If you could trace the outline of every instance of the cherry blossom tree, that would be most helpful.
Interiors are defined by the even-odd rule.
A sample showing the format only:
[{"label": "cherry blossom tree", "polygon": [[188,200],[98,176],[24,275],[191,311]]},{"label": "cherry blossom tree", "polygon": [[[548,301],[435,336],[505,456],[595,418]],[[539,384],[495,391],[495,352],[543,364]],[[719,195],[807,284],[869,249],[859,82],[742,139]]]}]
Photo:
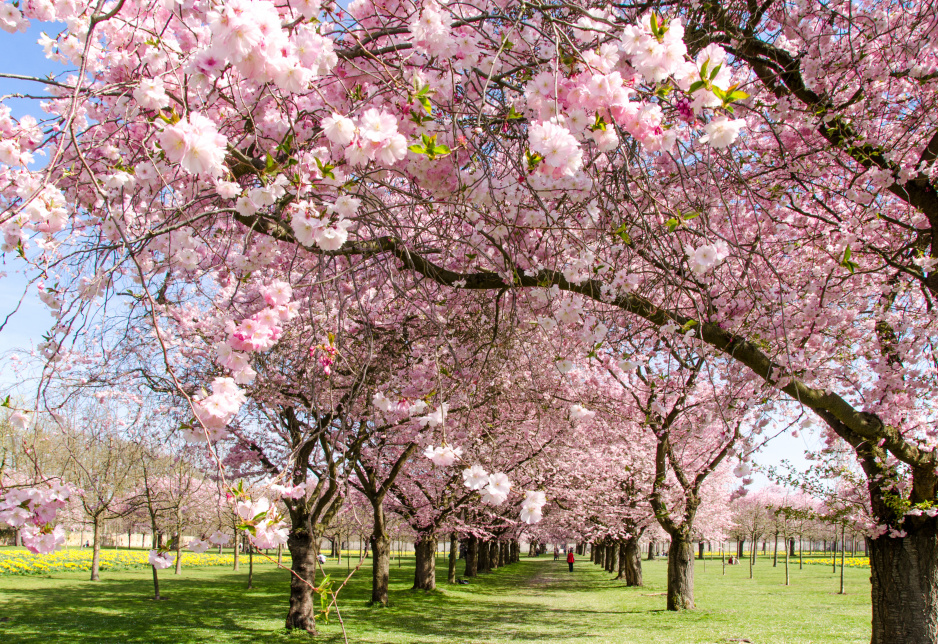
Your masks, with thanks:
[{"label": "cherry blossom tree", "polygon": [[[66,342],[114,296],[153,316],[154,343],[172,350],[205,330],[163,304],[197,292],[214,303],[224,347],[201,358],[232,380],[249,380],[248,357],[268,349],[294,310],[271,306],[231,307],[232,295],[270,288],[273,259],[297,268],[283,279],[292,289],[313,275],[346,285],[380,276],[419,283],[422,303],[437,302],[466,290],[491,292],[517,326],[534,323],[546,333],[583,332],[611,348],[632,337],[680,336],[699,356],[719,356],[730,380],[744,373],[769,402],[818,417],[862,464],[875,530],[870,536],[874,642],[935,641],[938,575],[935,465],[933,409],[936,375],[931,363],[937,220],[934,13],[928,2],[777,2],[629,3],[600,8],[579,2],[550,5],[355,1],[344,11],[320,4],[238,0],[221,4],[103,1],[89,4],[59,2],[4,5],[2,26],[16,31],[32,20],[65,20],[67,29],[42,41],[50,56],[75,68],[72,78],[36,79],[51,90],[43,118],[0,116],[4,252],[21,257],[59,321],[42,350],[57,370],[77,360]],[[237,416],[243,394],[225,380],[192,403],[201,432],[220,432]],[[163,315],[183,322],[176,337]],[[228,278],[223,289],[208,285],[215,275]]]}]

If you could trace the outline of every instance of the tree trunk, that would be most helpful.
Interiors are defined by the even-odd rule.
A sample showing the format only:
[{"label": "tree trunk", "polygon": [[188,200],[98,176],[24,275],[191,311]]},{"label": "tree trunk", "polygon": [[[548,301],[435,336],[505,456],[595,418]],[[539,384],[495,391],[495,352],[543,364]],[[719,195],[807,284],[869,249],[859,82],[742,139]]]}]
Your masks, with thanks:
[{"label": "tree trunk", "polygon": [[630,587],[639,586],[643,585],[641,562],[641,551],[637,538],[624,540],[620,543],[619,558],[619,573],[617,579],[625,579],[626,585]]},{"label": "tree trunk", "polygon": [[288,538],[288,546],[292,559],[290,582],[290,604],[285,627],[289,629],[304,630],[312,634],[316,634],[315,621],[315,606],[313,589],[315,585],[318,543],[305,528],[293,528]]},{"label": "tree trunk", "polygon": [[490,571],[499,568],[498,555],[498,542],[493,541],[488,544],[489,551],[488,554],[488,565]]},{"label": "tree trunk", "polygon": [[180,526],[177,533],[176,542],[176,560],[175,565],[174,574],[178,575],[181,574],[182,569],[182,565],[181,561],[182,559],[181,526]]},{"label": "tree trunk", "polygon": [[693,546],[689,539],[679,536],[672,535],[668,556],[668,572],[667,609],[671,611],[687,610],[694,609],[694,569]]},{"label": "tree trunk", "polygon": [[605,568],[605,561],[606,549],[605,544],[600,543],[597,547],[597,559],[596,564],[602,568]]},{"label": "tree trunk", "polygon": [[[152,570],[152,574],[154,586],[154,600],[160,600],[161,598],[159,589],[158,572],[156,567],[151,565]],[[157,549],[159,544],[158,545],[157,534],[155,528],[154,528],[152,540],[153,544],[153,549]]]},{"label": "tree trunk", "polygon": [[698,559],[703,561],[704,557],[705,543],[703,540],[699,540],[701,541],[698,541]]},{"label": "tree trunk", "polygon": [[478,573],[478,569],[479,539],[474,535],[468,536],[465,570],[464,576],[468,578],[476,577]]},{"label": "tree trunk", "polygon": [[499,566],[504,567],[510,563],[508,553],[508,542],[503,541],[500,545],[499,550]]},{"label": "tree trunk", "polygon": [[99,581],[100,549],[100,517],[93,517],[93,541],[92,545],[93,549],[93,554],[91,566],[91,581]]},{"label": "tree trunk", "polygon": [[278,565],[282,565],[282,545],[278,545],[277,552],[277,563]]},{"label": "tree trunk", "polygon": [[773,567],[777,567],[778,553],[778,533],[776,532],[774,536],[774,544],[773,563]]},{"label": "tree trunk", "polygon": [[234,530],[233,551],[233,570],[238,572],[239,568],[239,544],[240,546],[239,538],[239,534],[237,529]]},{"label": "tree trunk", "polygon": [[387,606],[389,601],[388,589],[389,585],[390,557],[390,537],[387,532],[385,515],[383,505],[383,497],[377,498],[372,500],[373,510],[373,529],[370,541],[371,545],[373,562],[372,577],[372,592],[371,601],[373,605]]},{"label": "tree trunk", "polygon": [[488,560],[489,544],[483,540],[478,540],[478,572],[488,572],[490,569]]},{"label": "tree trunk", "polygon": [[419,540],[415,542],[415,556],[416,560],[413,590],[419,590],[430,591],[436,589],[435,576],[435,564],[437,543],[435,534],[426,534],[421,536]]},{"label": "tree trunk", "polygon": [[932,518],[916,529],[906,526],[908,534],[905,538],[880,537],[876,539],[865,539],[870,558],[872,591],[872,644],[922,644],[938,642],[938,539],[936,535],[936,521]]},{"label": "tree trunk", "polygon": [[458,541],[456,532],[451,532],[448,574],[447,581],[451,584],[455,584],[456,580],[456,565],[458,557]]},{"label": "tree trunk", "polygon": [[655,560],[654,549],[654,543],[653,541],[649,541],[648,550],[647,561],[651,561]]},{"label": "tree trunk", "polygon": [[794,537],[789,537],[788,542],[789,547],[788,548],[789,552],[789,556],[794,557],[795,555],[795,541]]},{"label": "tree trunk", "polygon": [[737,542],[737,559],[742,559],[745,540],[743,539],[738,539]]},{"label": "tree trunk", "polygon": [[248,580],[247,589],[253,589],[253,545],[249,545],[248,549],[249,559],[249,573]]},{"label": "tree trunk", "polygon": [[388,590],[389,586],[390,556],[390,540],[383,528],[379,533],[376,526],[375,534],[372,535],[370,542],[372,553],[373,566],[372,575],[372,591],[371,602],[375,605],[387,606],[389,600]]}]

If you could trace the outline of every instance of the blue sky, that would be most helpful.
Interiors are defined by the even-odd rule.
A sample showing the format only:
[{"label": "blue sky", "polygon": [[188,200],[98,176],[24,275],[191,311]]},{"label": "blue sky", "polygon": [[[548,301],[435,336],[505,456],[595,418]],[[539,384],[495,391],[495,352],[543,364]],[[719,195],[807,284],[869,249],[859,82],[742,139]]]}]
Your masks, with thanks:
[{"label": "blue sky", "polygon": [[[31,76],[41,76],[64,70],[62,66],[46,59],[43,50],[37,43],[41,32],[55,33],[57,24],[34,22],[26,33],[9,34],[4,31],[0,37],[0,72],[4,73]],[[13,350],[30,349],[42,341],[42,335],[47,332],[54,322],[46,306],[41,303],[34,291],[30,290],[16,315],[12,317],[0,334],[0,357]],[[19,272],[23,263],[16,257],[0,256],[0,283],[0,324],[17,305],[27,287],[27,282]],[[0,95],[5,96],[16,93],[27,93],[35,95],[45,95],[45,90],[41,84],[0,78]],[[23,374],[20,369],[12,368],[4,360],[4,367],[0,372],[0,392],[16,386],[24,396],[30,392],[22,390]],[[35,100],[11,99],[4,101],[17,117],[30,113],[40,118],[42,114]]]},{"label": "blue sky", "polygon": [[[0,72],[4,73],[43,77],[50,73],[60,73],[64,67],[46,59],[43,50],[37,43],[42,31],[52,34],[57,31],[58,24],[40,23],[34,22],[26,33],[8,34],[4,32],[0,38]],[[53,318],[31,289],[17,313],[0,333],[0,358],[13,350],[30,349],[42,341],[41,336],[53,325]],[[787,434],[775,439],[754,459],[758,465],[777,465],[785,458],[802,468],[810,466],[803,456],[805,449],[818,445],[820,438],[813,432],[804,432],[798,439]],[[26,280],[16,272],[18,262],[16,258],[7,257],[0,260],[0,272],[7,273],[0,278],[0,323],[15,307],[26,287]],[[15,390],[26,397],[31,393],[20,371],[7,366],[0,370],[0,393]],[[44,88],[36,83],[0,78],[0,96],[16,93],[44,94]],[[42,116],[36,101],[22,100],[4,101],[12,108],[15,116],[31,113],[38,118]],[[756,475],[756,485],[767,482],[766,478]]]}]

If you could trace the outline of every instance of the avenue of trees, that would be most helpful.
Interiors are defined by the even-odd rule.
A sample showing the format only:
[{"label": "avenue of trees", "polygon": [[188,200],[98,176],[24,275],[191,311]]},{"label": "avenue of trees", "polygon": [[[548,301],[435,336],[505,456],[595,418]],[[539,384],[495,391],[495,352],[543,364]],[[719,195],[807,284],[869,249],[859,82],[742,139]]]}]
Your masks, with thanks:
[{"label": "avenue of trees", "polygon": [[[4,473],[3,521],[25,527],[25,545],[46,552],[60,540],[55,519],[78,487],[91,520],[117,520],[126,509],[113,490],[127,485],[121,456],[106,480],[88,481],[86,461],[120,443],[138,462],[161,461],[152,444],[173,445],[200,474],[183,474],[172,496],[179,526],[189,515],[229,511],[258,548],[286,546],[293,562],[287,627],[315,631],[316,556],[323,539],[351,506],[368,509],[375,603],[386,603],[390,516],[406,525],[417,546],[416,588],[433,589],[437,540],[467,540],[472,566],[481,570],[517,558],[520,540],[591,542],[625,578],[640,583],[638,540],[668,541],[668,609],[694,609],[694,544],[726,538],[730,527],[726,505],[749,481],[752,455],[776,434],[809,431],[825,438],[816,473],[790,494],[806,495],[737,524],[738,538],[788,543],[820,516],[864,537],[871,567],[873,644],[938,641],[938,527],[935,410],[938,368],[934,355],[938,253],[938,14],[923,0],[573,2],[356,0],[343,7],[314,0],[100,0],[90,3],[25,1],[2,5],[0,27],[15,32],[38,20],[50,24],[41,44],[63,74],[33,79],[41,102],[31,117],[0,108],[0,223],[5,261],[24,273],[57,320],[39,350],[46,366],[34,402],[8,403],[11,424],[24,429],[53,414],[61,428],[61,467],[54,473],[27,464]],[[124,430],[67,429],[72,419],[106,413]],[[109,411],[69,408],[78,395],[98,397]]]}]

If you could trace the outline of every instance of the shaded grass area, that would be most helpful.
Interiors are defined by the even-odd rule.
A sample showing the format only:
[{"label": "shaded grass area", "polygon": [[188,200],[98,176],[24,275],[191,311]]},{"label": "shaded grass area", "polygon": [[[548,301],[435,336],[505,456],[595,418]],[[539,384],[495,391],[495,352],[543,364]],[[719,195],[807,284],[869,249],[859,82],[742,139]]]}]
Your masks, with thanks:
[{"label": "shaded grass area", "polygon": [[[363,566],[340,596],[340,606],[350,641],[377,644],[459,642],[486,644],[509,642],[617,643],[710,643],[748,640],[757,644],[861,643],[869,641],[869,571],[846,569],[846,596],[837,595],[839,576],[820,566],[792,567],[793,586],[785,587],[783,565],[772,569],[770,557],[758,560],[754,580],[748,580],[748,566],[727,567],[724,578],[719,561],[695,562],[698,610],[681,614],[664,611],[666,561],[643,562],[646,587],[631,590],[580,556],[571,575],[564,562],[546,556],[499,569],[462,586],[445,584],[445,561],[440,557],[437,568],[444,580],[436,593],[411,592],[413,560],[404,559],[402,568],[394,559],[391,570],[391,607],[370,607],[370,566]],[[254,589],[246,590],[246,561],[240,573],[210,568],[184,570],[180,577],[161,570],[161,591],[169,600],[153,602],[150,570],[107,573],[100,582],[85,581],[85,574],[70,573],[25,577],[0,577],[0,620],[0,642],[268,642],[343,641],[337,620],[321,625],[319,638],[282,629],[288,598],[288,574],[268,564],[255,564]],[[346,564],[326,564],[326,570],[344,577]]]}]

